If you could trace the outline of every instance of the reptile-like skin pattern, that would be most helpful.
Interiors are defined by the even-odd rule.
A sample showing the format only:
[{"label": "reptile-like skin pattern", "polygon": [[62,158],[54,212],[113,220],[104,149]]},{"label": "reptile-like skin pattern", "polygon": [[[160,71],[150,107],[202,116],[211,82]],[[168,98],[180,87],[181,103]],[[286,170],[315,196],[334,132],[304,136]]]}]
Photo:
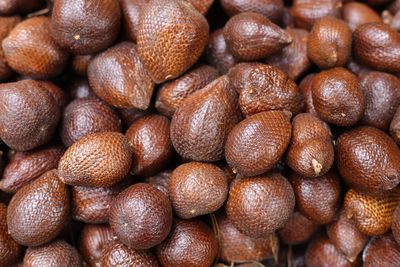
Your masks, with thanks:
[{"label": "reptile-like skin pattern", "polygon": [[397,109],[396,113],[394,115],[390,125],[390,132],[392,137],[398,145],[399,143],[400,145],[400,105]]},{"label": "reptile-like skin pattern", "polygon": [[220,0],[221,5],[225,13],[230,16],[245,12],[254,12],[259,13],[265,16],[272,21],[276,23],[279,23],[283,14],[284,8],[284,1],[280,0]]},{"label": "reptile-like skin pattern", "polygon": [[88,66],[90,62],[94,57],[94,55],[90,54],[88,55],[75,55],[72,60],[71,66],[73,70],[77,75],[86,77],[87,76],[87,72]]},{"label": "reptile-like skin pattern", "polygon": [[19,256],[21,255],[22,247],[10,236],[8,232],[7,219],[7,207],[4,203],[0,203],[0,266],[5,267],[9,266],[18,260]]},{"label": "reptile-like skin pattern", "polygon": [[393,236],[389,234],[384,235],[386,236],[375,237],[371,240],[364,250],[362,257],[364,263],[363,267],[394,267],[400,265],[400,248],[393,238]]}]

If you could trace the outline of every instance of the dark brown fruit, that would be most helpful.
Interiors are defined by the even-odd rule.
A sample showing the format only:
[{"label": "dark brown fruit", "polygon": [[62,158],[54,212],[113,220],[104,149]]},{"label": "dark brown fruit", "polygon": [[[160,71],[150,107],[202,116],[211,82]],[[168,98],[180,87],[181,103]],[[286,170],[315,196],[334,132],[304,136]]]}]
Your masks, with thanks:
[{"label": "dark brown fruit", "polygon": [[171,118],[175,112],[177,108],[183,101],[188,96],[204,87],[214,80],[219,76],[218,72],[215,68],[205,65],[199,67],[192,70],[188,72],[182,76],[172,81],[166,83],[162,85],[157,94],[155,106],[160,113],[167,117]]},{"label": "dark brown fruit", "polygon": [[284,47],[288,45],[292,42],[292,37],[285,31],[261,14],[250,12],[245,12],[233,16],[226,24],[224,28],[224,35],[228,48],[235,58],[240,61],[250,61],[259,60],[271,55],[279,51]]},{"label": "dark brown fruit", "polygon": [[156,248],[158,258],[162,266],[167,267],[183,266],[200,267],[204,267],[211,266],[218,252],[218,243],[211,229],[201,221],[195,220],[176,220],[172,230],[167,239]]},{"label": "dark brown fruit", "polygon": [[223,158],[225,142],[228,134],[240,118],[240,113],[237,101],[237,94],[230,86],[227,76],[223,76],[215,80],[205,87],[187,97],[180,105],[174,114],[171,123],[171,139],[175,149],[182,157],[197,161],[216,161]]},{"label": "dark brown fruit", "polygon": [[23,13],[23,14],[31,12],[39,8],[44,5],[45,1],[46,0],[34,0],[36,1],[28,0],[4,0],[0,2],[0,16],[17,14],[18,13]]},{"label": "dark brown fruit", "polygon": [[167,80],[175,78],[179,76],[192,66],[199,58],[207,44],[209,28],[207,21],[192,5],[184,1],[166,0],[150,0],[148,4],[142,9],[140,18],[137,39],[138,47],[138,52],[143,63],[149,71],[151,76],[156,83],[161,83]]},{"label": "dark brown fruit", "polygon": [[312,94],[313,104],[318,115],[324,121],[340,126],[350,126],[355,124],[362,118],[365,107],[365,101],[357,76],[345,69],[340,67],[320,72],[313,78],[312,85]]},{"label": "dark brown fruit", "polygon": [[132,175],[145,176],[150,176],[155,174],[162,170],[167,165],[174,153],[172,143],[170,137],[170,122],[166,117],[159,115],[149,115],[141,118],[134,122],[129,128],[126,133],[126,136],[131,146],[133,153],[133,161],[131,171]]},{"label": "dark brown fruit", "polygon": [[90,98],[98,98],[96,94],[94,93],[90,87],[87,78],[75,77],[71,79],[67,86],[68,93],[71,99]]},{"label": "dark brown fruit", "polygon": [[55,101],[62,111],[67,104],[68,100],[69,100],[64,92],[60,87],[53,83],[48,81],[40,81],[40,82],[45,89],[50,93],[55,100]]},{"label": "dark brown fruit", "polygon": [[314,222],[310,220],[299,212],[293,212],[284,226],[284,227],[279,230],[279,236],[283,242],[289,245],[296,245],[304,243],[308,241],[316,231],[318,229],[318,225]]},{"label": "dark brown fruit", "polygon": [[342,195],[341,192],[341,186],[339,178],[332,172],[328,173],[323,176],[316,178],[307,178],[292,172],[290,176],[290,181],[292,185],[296,199],[296,204],[301,213],[318,224],[326,224],[332,221],[335,217],[341,204]]},{"label": "dark brown fruit", "polygon": [[10,236],[8,232],[7,219],[7,206],[0,202],[0,266],[5,267],[9,266],[17,261],[21,253],[21,246]]},{"label": "dark brown fruit", "polygon": [[[18,16],[14,16],[10,17],[0,17],[0,43],[1,44],[3,40],[7,37],[10,32],[20,21],[20,17]],[[11,68],[8,65],[5,58],[2,46],[0,44],[0,82],[8,79],[12,76],[13,72]],[[1,2],[0,4],[0,9],[1,7]]]},{"label": "dark brown fruit", "polygon": [[56,129],[59,118],[60,111],[56,101],[41,82],[32,80],[24,80],[18,82],[0,84],[0,137],[10,148],[21,151],[31,150],[49,141]]},{"label": "dark brown fruit", "polygon": [[46,172],[53,169],[57,168],[60,159],[64,152],[64,148],[60,146],[51,146],[27,152],[16,152],[15,154],[5,168],[0,183],[0,189],[5,192],[10,193],[14,193],[21,188],[34,180]]},{"label": "dark brown fruit", "polygon": [[179,166],[173,171],[169,180],[169,187],[168,185],[169,196],[173,205],[175,212],[180,218],[187,219],[211,213],[219,209],[224,203],[228,194],[228,184],[224,172],[218,167],[210,163],[190,162]]},{"label": "dark brown fruit", "polygon": [[236,125],[229,134],[225,147],[225,153],[226,159],[230,167],[235,171],[243,175],[252,176],[261,174],[271,170],[274,166],[284,154],[289,144],[291,136],[291,126],[288,113],[280,111],[269,111],[255,114],[247,118]]},{"label": "dark brown fruit", "polygon": [[58,240],[42,246],[36,247],[31,247],[27,249],[23,262],[23,267],[45,267],[78,267],[82,266],[82,262],[80,256],[78,252],[74,247],[62,240]]},{"label": "dark brown fruit", "polygon": [[76,99],[68,104],[63,113],[60,132],[61,139],[66,147],[68,147],[79,140],[83,137],[90,134],[100,132],[121,132],[122,125],[117,113],[110,107],[99,99]]},{"label": "dark brown fruit", "polygon": [[363,75],[371,71],[371,69],[362,64],[359,63],[352,57],[351,56],[346,66],[347,69],[359,76]]},{"label": "dark brown fruit", "polygon": [[226,14],[230,16],[233,16],[240,13],[247,12],[254,12],[259,13],[265,16],[272,21],[276,23],[279,23],[283,14],[284,4],[282,0],[253,0],[249,1],[245,0],[220,0],[221,5]]},{"label": "dark brown fruit", "polygon": [[113,43],[117,36],[119,31],[121,14],[118,0],[100,0],[93,2],[90,0],[56,0],[52,9],[51,26],[51,33],[55,41],[63,48],[74,54],[90,54],[99,52],[107,48]]},{"label": "dark brown fruit", "polygon": [[149,107],[154,85],[147,71],[139,58],[136,47],[133,43],[127,42],[122,42],[110,48],[93,59],[89,65],[88,70],[88,78],[92,89],[98,96],[110,105],[120,108],[128,109],[137,108],[145,110]]},{"label": "dark brown fruit", "polygon": [[122,13],[122,22],[124,34],[128,40],[136,43],[138,34],[139,23],[140,15],[144,7],[150,0],[119,0],[120,4]]},{"label": "dark brown fruit", "polygon": [[285,177],[277,173],[272,173],[262,176],[236,179],[231,185],[226,208],[228,217],[236,228],[244,234],[255,238],[265,236],[284,226],[288,220],[293,211],[295,203],[295,198],[292,187]]},{"label": "dark brown fruit", "polygon": [[400,64],[398,64],[400,60],[400,33],[395,30],[390,28],[390,26],[382,23],[369,23],[359,26],[355,31],[353,37],[353,53],[358,61],[373,69],[390,72],[400,72]]},{"label": "dark brown fruit", "polygon": [[400,0],[394,0],[388,7],[388,11],[389,9],[390,13],[394,14],[398,12],[400,9]]},{"label": "dark brown fruit", "polygon": [[353,188],[361,192],[368,194],[381,194],[388,190],[395,188],[400,183],[400,150],[389,136],[383,132],[375,128],[369,127],[360,127],[342,134],[337,141],[337,167],[344,181]]},{"label": "dark brown fruit", "polygon": [[147,115],[151,114],[153,110],[151,109],[143,110],[134,108],[132,109],[121,109],[119,110],[119,114],[122,120],[124,128],[127,129],[137,120]]},{"label": "dark brown fruit", "polygon": [[353,31],[359,26],[368,23],[374,22],[378,22],[382,21],[378,13],[367,5],[362,3],[356,2],[347,2],[349,3],[345,3],[342,9],[342,16],[343,20],[345,20],[349,26],[349,28]]},{"label": "dark brown fruit", "polygon": [[312,94],[312,86],[313,78],[314,78],[316,74],[312,73],[302,79],[299,85],[299,88],[303,96],[306,106],[306,112],[309,113],[314,114],[312,115],[318,116],[313,103]]},{"label": "dark brown fruit", "polygon": [[126,177],[131,167],[132,159],[132,152],[128,140],[122,134],[114,132],[105,132],[101,133],[96,133],[85,136],[68,148],[59,162],[58,171],[63,181],[67,184],[77,186],[109,187],[117,183]]},{"label": "dark brown fruit", "polygon": [[62,183],[54,169],[44,174],[39,178],[17,191],[9,203],[7,214],[7,222],[10,234],[19,244],[27,246],[37,246],[42,245],[52,240],[60,233],[68,219],[70,210],[69,196],[67,186]]},{"label": "dark brown fruit", "polygon": [[167,196],[162,192],[151,185],[143,183],[139,183],[129,187],[117,196],[110,209],[109,218],[110,224],[113,231],[122,242],[132,248],[137,249],[147,249],[159,244],[165,239],[170,231],[172,223],[172,206]]},{"label": "dark brown fruit", "polygon": [[397,109],[396,113],[394,115],[390,125],[390,132],[392,137],[398,145],[399,143],[400,145],[400,105]]},{"label": "dark brown fruit", "polygon": [[167,171],[163,171],[153,176],[147,178],[143,181],[145,182],[152,185],[164,193],[168,196],[169,196],[168,185],[169,181],[172,171],[170,170],[165,170]]},{"label": "dark brown fruit", "polygon": [[87,76],[87,70],[90,62],[94,57],[94,55],[90,55],[76,55],[73,57],[72,64],[72,68],[74,72],[78,75],[83,76]]},{"label": "dark brown fruit", "polygon": [[378,237],[374,237],[369,243],[365,249],[363,255],[364,267],[395,267],[400,265],[400,248],[398,244],[394,240],[393,236],[388,234],[384,236]]}]

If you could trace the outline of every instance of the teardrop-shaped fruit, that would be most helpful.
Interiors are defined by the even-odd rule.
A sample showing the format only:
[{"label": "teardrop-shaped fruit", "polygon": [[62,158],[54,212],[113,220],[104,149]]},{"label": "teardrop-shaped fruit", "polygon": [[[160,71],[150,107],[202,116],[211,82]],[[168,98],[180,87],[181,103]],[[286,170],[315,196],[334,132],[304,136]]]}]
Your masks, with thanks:
[{"label": "teardrop-shaped fruit", "polygon": [[40,81],[42,85],[52,96],[55,100],[58,106],[63,110],[69,100],[64,92],[60,87],[53,83],[48,81]]},{"label": "teardrop-shaped fruit", "polygon": [[374,237],[369,243],[365,249],[364,248],[363,257],[364,267],[395,267],[400,265],[400,246],[395,241],[392,235],[388,234],[388,235],[378,237]]},{"label": "teardrop-shaped fruit", "polygon": [[358,2],[348,2],[343,5],[342,12],[342,17],[344,21],[346,21],[349,26],[349,28],[353,31],[359,26],[368,23],[374,22],[378,22],[382,21],[378,13],[366,4]]},{"label": "teardrop-shaped fruit", "polygon": [[161,83],[167,80],[175,78],[179,76],[192,66],[199,58],[207,44],[209,32],[209,27],[206,19],[189,3],[185,1],[167,0],[151,0],[143,9],[140,16],[137,41],[139,55],[143,63],[149,71],[151,76],[156,83]]},{"label": "teardrop-shaped fruit", "polygon": [[391,228],[393,235],[397,243],[400,245],[400,204],[395,210],[393,214],[393,216]]},{"label": "teardrop-shaped fruit", "polygon": [[27,246],[37,246],[45,244],[55,238],[62,230],[68,219],[70,208],[70,201],[67,187],[59,178],[55,170],[51,170],[42,175],[42,176],[19,190],[12,198],[9,204],[7,214],[7,222],[10,234],[19,244]]},{"label": "teardrop-shaped fruit", "polygon": [[304,243],[308,241],[316,231],[318,228],[318,224],[317,224],[303,215],[299,211],[294,211],[291,215],[286,223],[283,228],[279,229],[279,236],[283,242],[289,245],[296,245]]},{"label": "teardrop-shaped fruit", "polygon": [[309,113],[310,113],[318,117],[318,115],[316,111],[313,103],[312,94],[312,86],[313,78],[314,78],[316,74],[312,73],[303,78],[300,83],[299,86],[299,88],[303,96],[305,102],[306,108],[306,112]]},{"label": "teardrop-shaped fruit", "polygon": [[291,136],[291,126],[288,113],[280,111],[269,111],[255,114],[247,118],[236,125],[229,134],[225,147],[225,153],[226,159],[230,167],[240,174],[251,176],[262,174],[272,169],[272,168],[284,154],[289,144]]},{"label": "teardrop-shaped fruit", "polygon": [[284,4],[282,0],[224,0],[220,0],[221,5],[225,13],[229,16],[233,16],[240,13],[247,12],[254,12],[259,13],[265,16],[272,21],[276,23],[279,23],[283,14]]},{"label": "teardrop-shaped fruit", "polygon": [[119,0],[120,4],[122,13],[122,23],[124,35],[128,40],[136,43],[138,34],[139,22],[141,12],[144,7],[150,0]]},{"label": "teardrop-shaped fruit", "polygon": [[7,207],[4,203],[0,203],[0,266],[5,267],[10,266],[17,261],[22,251],[22,247],[10,236],[8,232],[7,219]]},{"label": "teardrop-shaped fruit", "polygon": [[8,79],[12,76],[13,72],[13,71],[8,65],[6,61],[4,56],[4,52],[1,44],[3,40],[7,37],[10,32],[20,21],[21,20],[19,16],[12,16],[8,17],[0,17],[0,26],[1,24],[0,31],[0,81],[3,81]]},{"label": "teardrop-shaped fruit", "polygon": [[181,104],[173,115],[171,123],[171,138],[174,148],[182,157],[197,161],[215,161],[223,159],[225,142],[228,134],[236,123],[239,121],[240,113],[237,101],[237,94],[230,86],[227,76],[223,76],[215,80],[205,87],[187,97]]},{"label": "teardrop-shaped fruit", "polygon": [[390,125],[390,132],[392,137],[398,145],[399,143],[400,145],[400,105],[397,109],[396,113],[394,115]]}]

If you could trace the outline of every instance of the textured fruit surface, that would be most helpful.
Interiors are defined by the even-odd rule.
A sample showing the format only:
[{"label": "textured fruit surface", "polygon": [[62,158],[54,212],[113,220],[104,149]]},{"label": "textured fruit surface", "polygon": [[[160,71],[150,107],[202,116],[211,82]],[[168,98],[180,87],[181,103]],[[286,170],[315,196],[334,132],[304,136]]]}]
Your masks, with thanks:
[{"label": "textured fruit surface", "polygon": [[390,132],[392,137],[398,145],[399,143],[400,145],[400,105],[399,107],[394,115],[390,125]]},{"label": "textured fruit surface", "polygon": [[187,0],[192,6],[202,14],[204,15],[206,14],[208,10],[211,6],[213,4],[214,0]]},{"label": "textured fruit surface", "polygon": [[392,267],[399,266],[400,262],[400,248],[391,235],[390,234],[380,237],[376,237],[371,240],[365,249],[363,253],[363,259],[365,267]]},{"label": "textured fruit surface", "polygon": [[0,266],[4,267],[9,266],[17,261],[21,253],[21,246],[10,236],[8,232],[7,219],[7,207],[4,203],[0,203]]},{"label": "textured fruit surface", "polygon": [[145,182],[152,185],[164,193],[168,196],[169,196],[169,192],[168,187],[169,180],[172,172],[171,170],[165,170],[153,176],[149,177],[148,177],[143,181]]},{"label": "textured fruit surface", "polygon": [[278,23],[283,15],[284,1],[280,0],[249,0],[251,1],[245,0],[220,0],[221,5],[226,14],[230,16],[245,12],[254,12],[259,13],[265,16],[273,22]]},{"label": "textured fruit surface", "polygon": [[318,116],[313,103],[312,94],[312,82],[315,75],[313,72],[302,79],[299,85],[299,88],[303,96],[305,102],[306,108],[306,112],[309,113],[314,114],[312,115]]},{"label": "textured fruit surface", "polygon": [[316,223],[310,220],[299,212],[294,211],[291,215],[286,223],[283,228],[279,229],[279,235],[282,241],[287,244],[292,245],[296,245],[307,242],[317,230],[318,226]]},{"label": "textured fruit surface", "polygon": [[140,15],[144,7],[150,0],[119,0],[122,14],[122,22],[124,34],[129,41],[136,42],[137,40],[139,24]]},{"label": "textured fruit surface", "polygon": [[399,207],[398,205],[393,214],[392,225],[391,227],[393,235],[397,243],[400,245],[400,205]]},{"label": "textured fruit surface", "polygon": [[376,22],[380,22],[381,20],[379,14],[366,4],[358,2],[348,2],[343,5],[342,12],[342,17],[344,21],[346,21],[352,31],[353,31],[359,26],[368,23]]},{"label": "textured fruit surface", "polygon": [[28,13],[35,10],[39,8],[44,4],[45,0],[32,1],[30,0],[7,0],[5,1],[1,1],[0,4],[0,14],[1,16],[6,15],[12,15],[18,13],[24,13],[22,14]]},{"label": "textured fruit surface", "polygon": [[71,65],[72,68],[75,73],[81,76],[87,76],[87,72],[88,66],[90,62],[94,57],[94,56],[90,54],[88,55],[75,55],[73,58]]},{"label": "textured fruit surface", "polygon": [[[9,17],[0,17],[0,25],[1,23],[0,32],[0,44],[1,44],[4,39],[8,36],[9,32],[20,22],[20,18],[17,16],[11,16]],[[3,81],[11,77],[13,73],[12,69],[9,67],[6,61],[3,50],[2,45],[0,45],[0,77],[0,81]]]}]

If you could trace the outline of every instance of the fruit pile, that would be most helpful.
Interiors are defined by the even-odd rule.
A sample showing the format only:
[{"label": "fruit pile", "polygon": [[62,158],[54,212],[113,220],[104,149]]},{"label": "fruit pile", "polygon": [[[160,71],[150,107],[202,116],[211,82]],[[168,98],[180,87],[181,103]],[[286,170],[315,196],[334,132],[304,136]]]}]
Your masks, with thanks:
[{"label": "fruit pile", "polygon": [[246,267],[400,267],[400,0],[165,0],[0,0],[0,267],[211,267],[237,266]]}]

